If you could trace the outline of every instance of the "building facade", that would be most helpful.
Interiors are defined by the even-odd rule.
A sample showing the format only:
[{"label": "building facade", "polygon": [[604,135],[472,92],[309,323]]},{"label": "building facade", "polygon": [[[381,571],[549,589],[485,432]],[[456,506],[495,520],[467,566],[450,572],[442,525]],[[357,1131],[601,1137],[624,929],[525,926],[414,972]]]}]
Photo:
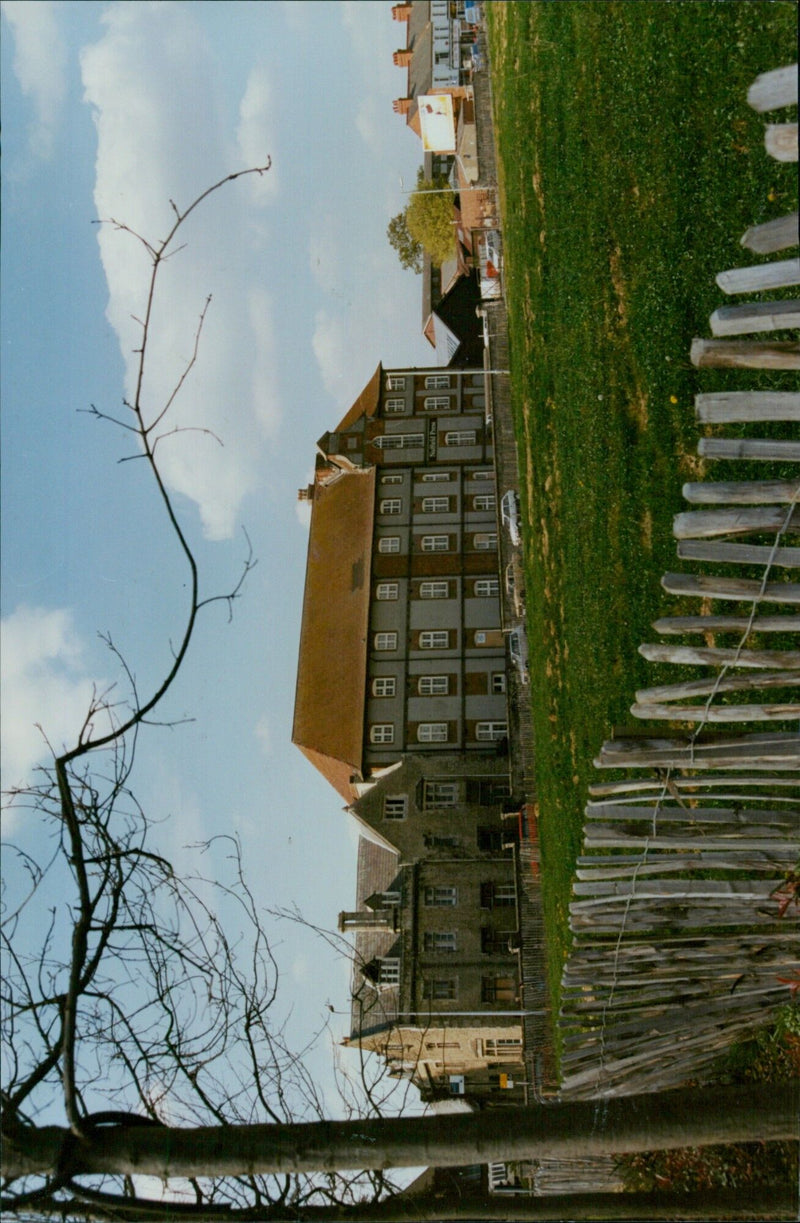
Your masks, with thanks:
[{"label": "building facade", "polygon": [[521,1067],[522,1032],[514,860],[509,845],[518,824],[502,816],[514,807],[509,783],[506,639],[501,627],[497,493],[482,370],[385,370],[381,366],[335,429],[318,441],[314,484],[300,493],[312,505],[293,735],[293,741],[336,788],[363,829],[356,907],[340,918],[340,928],[356,940],[351,1041],[384,1055],[392,1073],[410,1076],[426,1096],[461,1094],[492,1100],[518,1089],[509,1068]]}]

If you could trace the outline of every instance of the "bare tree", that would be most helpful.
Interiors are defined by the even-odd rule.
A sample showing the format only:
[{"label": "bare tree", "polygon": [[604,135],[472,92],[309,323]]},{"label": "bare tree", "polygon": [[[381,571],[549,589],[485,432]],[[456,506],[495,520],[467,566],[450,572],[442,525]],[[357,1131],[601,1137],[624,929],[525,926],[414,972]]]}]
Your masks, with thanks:
[{"label": "bare tree", "polygon": [[[169,412],[193,371],[210,300],[202,307],[189,360],[155,412],[145,414],[143,394],[159,275],[167,259],[178,251],[185,222],[215,191],[245,175],[267,173],[269,164],[223,178],[182,211],[173,203],[173,223],[165,238],[155,243],[113,219],[114,228],[142,246],[150,262],[133,394],[118,417],[92,407],[93,415],[122,429],[136,447],[128,457],[145,460],[188,572],[189,597],[184,626],[167,672],[151,693],[140,693],[133,671],[109,636],[105,639],[120,667],[129,692],[123,700],[114,688],[95,694],[73,744],[37,772],[32,783],[7,795],[9,804],[40,824],[48,849],[40,862],[14,844],[6,845],[2,926],[3,984],[3,1137],[7,1152],[34,1135],[38,1122],[60,1107],[71,1142],[83,1143],[122,1125],[164,1130],[165,1125],[275,1123],[323,1117],[323,1100],[300,1052],[288,1049],[284,1027],[270,1019],[279,977],[258,910],[243,875],[239,844],[232,838],[217,838],[216,855],[227,849],[228,879],[177,876],[171,863],[151,848],[151,821],[137,800],[130,781],[142,728],[159,722],[160,708],[187,659],[198,616],[213,603],[226,603],[230,615],[254,562],[249,542],[238,579],[225,594],[204,594],[195,555],[158,465],[159,445],[177,431]],[[308,1199],[346,1201],[383,1192],[385,1178],[379,1173],[360,1178],[236,1177],[222,1181],[211,1173],[202,1184],[194,1178],[182,1186],[194,1204],[224,1202],[228,1210],[291,1203],[296,1210]],[[61,1156],[38,1183],[6,1186],[6,1210],[63,1213],[65,1200],[91,1202],[99,1191],[105,1202],[144,1207],[134,1181],[127,1175],[78,1187]],[[230,927],[242,932],[230,937],[217,914],[224,902]]]}]

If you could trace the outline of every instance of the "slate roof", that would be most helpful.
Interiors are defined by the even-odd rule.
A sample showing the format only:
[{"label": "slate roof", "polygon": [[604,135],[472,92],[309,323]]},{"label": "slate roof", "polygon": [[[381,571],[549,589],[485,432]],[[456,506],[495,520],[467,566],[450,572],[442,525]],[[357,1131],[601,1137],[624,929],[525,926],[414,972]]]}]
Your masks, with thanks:
[{"label": "slate roof", "polygon": [[[351,992],[351,1040],[357,1039],[360,1034],[378,1028],[397,1017],[399,1005],[399,987],[376,989],[366,980],[361,969],[377,957],[388,954],[400,936],[393,931],[376,929],[359,931],[355,937],[355,951]],[[366,899],[376,892],[389,891],[397,876],[400,862],[399,854],[362,836],[359,841],[357,870],[356,909],[362,909]]]}]

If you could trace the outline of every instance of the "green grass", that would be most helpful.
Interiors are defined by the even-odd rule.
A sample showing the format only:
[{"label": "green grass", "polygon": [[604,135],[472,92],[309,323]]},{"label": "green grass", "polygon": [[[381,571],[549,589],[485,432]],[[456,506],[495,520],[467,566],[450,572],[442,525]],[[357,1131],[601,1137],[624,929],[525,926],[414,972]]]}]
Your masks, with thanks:
[{"label": "green grass", "polygon": [[[591,761],[614,727],[633,724],[629,711],[636,688],[680,676],[642,661],[637,646],[656,637],[650,625],[655,616],[698,609],[662,594],[661,574],[677,567],[671,531],[672,516],[682,508],[681,483],[704,475],[696,456],[693,398],[696,391],[791,386],[789,376],[694,370],[687,357],[692,336],[709,336],[708,316],[724,299],[714,282],[716,272],[748,261],[738,242],[745,228],[795,208],[795,167],[774,163],[763,151],[764,118],[747,107],[746,90],[757,74],[795,59],[796,13],[793,3],[538,0],[488,5],[496,133],[500,163],[514,409],[522,474],[533,703],[551,993],[557,1001],[561,967],[568,950],[567,911],[588,783],[608,778],[593,771]],[[715,478],[755,478],[739,464],[715,465]]]}]

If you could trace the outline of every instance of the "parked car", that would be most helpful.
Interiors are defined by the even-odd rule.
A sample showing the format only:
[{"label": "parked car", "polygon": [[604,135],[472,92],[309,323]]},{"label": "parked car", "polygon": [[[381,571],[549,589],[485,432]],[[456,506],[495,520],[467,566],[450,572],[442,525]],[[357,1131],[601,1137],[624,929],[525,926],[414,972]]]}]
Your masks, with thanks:
[{"label": "parked car", "polygon": [[525,614],[525,596],[524,579],[520,562],[518,557],[514,556],[511,562],[507,565],[505,573],[505,585],[509,603],[515,617],[522,618]]},{"label": "parked car", "polygon": [[515,490],[508,490],[503,496],[501,502],[501,521],[508,530],[511,541],[517,547],[521,542],[519,497]]},{"label": "parked car", "polygon": [[508,636],[509,650],[511,662],[515,669],[522,684],[529,684],[528,647],[524,626],[520,625],[513,627]]}]

